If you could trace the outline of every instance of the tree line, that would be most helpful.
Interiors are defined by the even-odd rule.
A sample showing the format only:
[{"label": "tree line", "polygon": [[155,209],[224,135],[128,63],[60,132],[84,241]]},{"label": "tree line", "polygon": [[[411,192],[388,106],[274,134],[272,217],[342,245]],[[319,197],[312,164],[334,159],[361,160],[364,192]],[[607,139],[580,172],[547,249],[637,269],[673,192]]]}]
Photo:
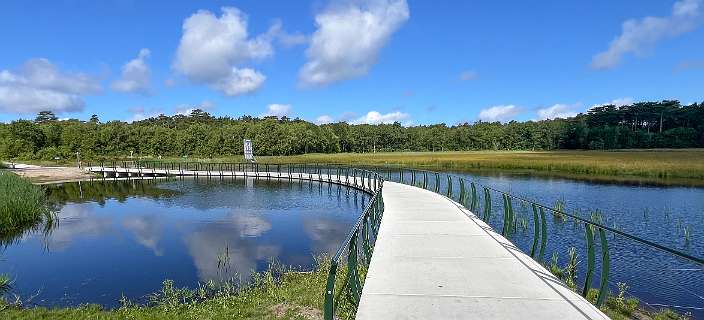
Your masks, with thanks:
[{"label": "tree line", "polygon": [[466,123],[449,126],[445,124],[403,126],[399,123],[387,124],[350,124],[343,122],[319,125],[299,119],[243,116],[238,118],[216,117],[196,108],[190,115],[159,116],[135,122],[114,121],[102,122],[96,114],[86,121],[74,119],[60,121],[51,111],[40,112],[34,120],[19,120],[0,124],[0,159],[35,159],[50,160],[58,157],[63,159],[74,158],[77,151],[86,159],[95,159],[134,156],[209,157],[238,155],[243,153],[242,139],[252,139],[256,155],[290,155],[313,153],[404,151],[493,150],[617,149],[634,148],[681,148],[704,147],[704,104],[683,105],[676,101],[667,100],[658,102],[641,102],[623,106],[605,105],[592,108],[588,112],[569,118],[537,121],[485,122]]}]

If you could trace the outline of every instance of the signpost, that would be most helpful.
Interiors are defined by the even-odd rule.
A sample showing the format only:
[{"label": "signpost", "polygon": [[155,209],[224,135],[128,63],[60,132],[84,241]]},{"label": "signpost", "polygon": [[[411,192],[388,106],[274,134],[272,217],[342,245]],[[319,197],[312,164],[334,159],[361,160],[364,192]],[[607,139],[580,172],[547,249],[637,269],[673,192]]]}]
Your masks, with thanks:
[{"label": "signpost", "polygon": [[244,139],[244,156],[245,160],[252,162],[256,162],[253,153],[252,141],[249,139]]}]

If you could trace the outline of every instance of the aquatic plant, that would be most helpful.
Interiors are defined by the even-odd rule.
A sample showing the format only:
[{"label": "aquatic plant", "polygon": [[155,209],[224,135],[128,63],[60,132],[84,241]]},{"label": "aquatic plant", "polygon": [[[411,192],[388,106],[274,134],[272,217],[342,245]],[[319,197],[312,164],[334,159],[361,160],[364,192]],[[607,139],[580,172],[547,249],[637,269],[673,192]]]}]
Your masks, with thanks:
[{"label": "aquatic plant", "polygon": [[8,234],[29,227],[36,225],[44,220],[48,222],[53,221],[53,216],[50,209],[44,192],[42,188],[32,184],[28,181],[10,172],[0,172],[0,208],[0,238],[4,238]]},{"label": "aquatic plant", "polygon": [[556,222],[563,222],[567,221],[566,216],[562,213],[565,211],[566,203],[564,196],[556,201],[553,208],[554,208],[554,213],[553,217],[555,218]]},{"label": "aquatic plant", "polygon": [[11,286],[11,281],[8,275],[4,274],[0,274],[0,300],[2,296],[2,295],[9,291],[12,287]]},{"label": "aquatic plant", "polygon": [[683,230],[684,234],[685,244],[688,245],[690,241],[691,234],[690,227],[689,225],[686,225]]}]

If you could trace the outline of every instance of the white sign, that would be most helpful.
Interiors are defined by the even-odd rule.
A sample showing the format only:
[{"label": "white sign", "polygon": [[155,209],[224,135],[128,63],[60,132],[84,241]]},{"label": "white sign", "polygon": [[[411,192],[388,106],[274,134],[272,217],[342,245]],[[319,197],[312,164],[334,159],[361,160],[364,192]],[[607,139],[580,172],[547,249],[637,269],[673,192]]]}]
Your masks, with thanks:
[{"label": "white sign", "polygon": [[253,153],[252,141],[248,139],[244,139],[244,154],[245,160],[250,161],[255,161]]}]

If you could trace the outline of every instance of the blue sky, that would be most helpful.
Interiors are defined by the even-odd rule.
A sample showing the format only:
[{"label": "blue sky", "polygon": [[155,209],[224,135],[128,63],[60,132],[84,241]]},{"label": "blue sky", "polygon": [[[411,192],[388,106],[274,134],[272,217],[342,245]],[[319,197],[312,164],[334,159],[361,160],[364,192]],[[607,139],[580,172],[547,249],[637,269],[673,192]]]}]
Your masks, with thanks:
[{"label": "blue sky", "polygon": [[319,122],[344,121],[373,123],[394,121],[415,124],[541,119],[573,115],[597,104],[678,98],[682,103],[701,102],[704,85],[704,3],[700,0],[660,1],[557,1],[551,2],[495,1],[338,0],[292,1],[31,1],[9,0],[0,2],[0,37],[4,44],[0,52],[0,121],[34,117],[38,110],[52,109],[62,118],[88,119],[94,113],[104,120],[130,121],[163,113],[169,115],[199,106],[216,115],[286,115]]}]

